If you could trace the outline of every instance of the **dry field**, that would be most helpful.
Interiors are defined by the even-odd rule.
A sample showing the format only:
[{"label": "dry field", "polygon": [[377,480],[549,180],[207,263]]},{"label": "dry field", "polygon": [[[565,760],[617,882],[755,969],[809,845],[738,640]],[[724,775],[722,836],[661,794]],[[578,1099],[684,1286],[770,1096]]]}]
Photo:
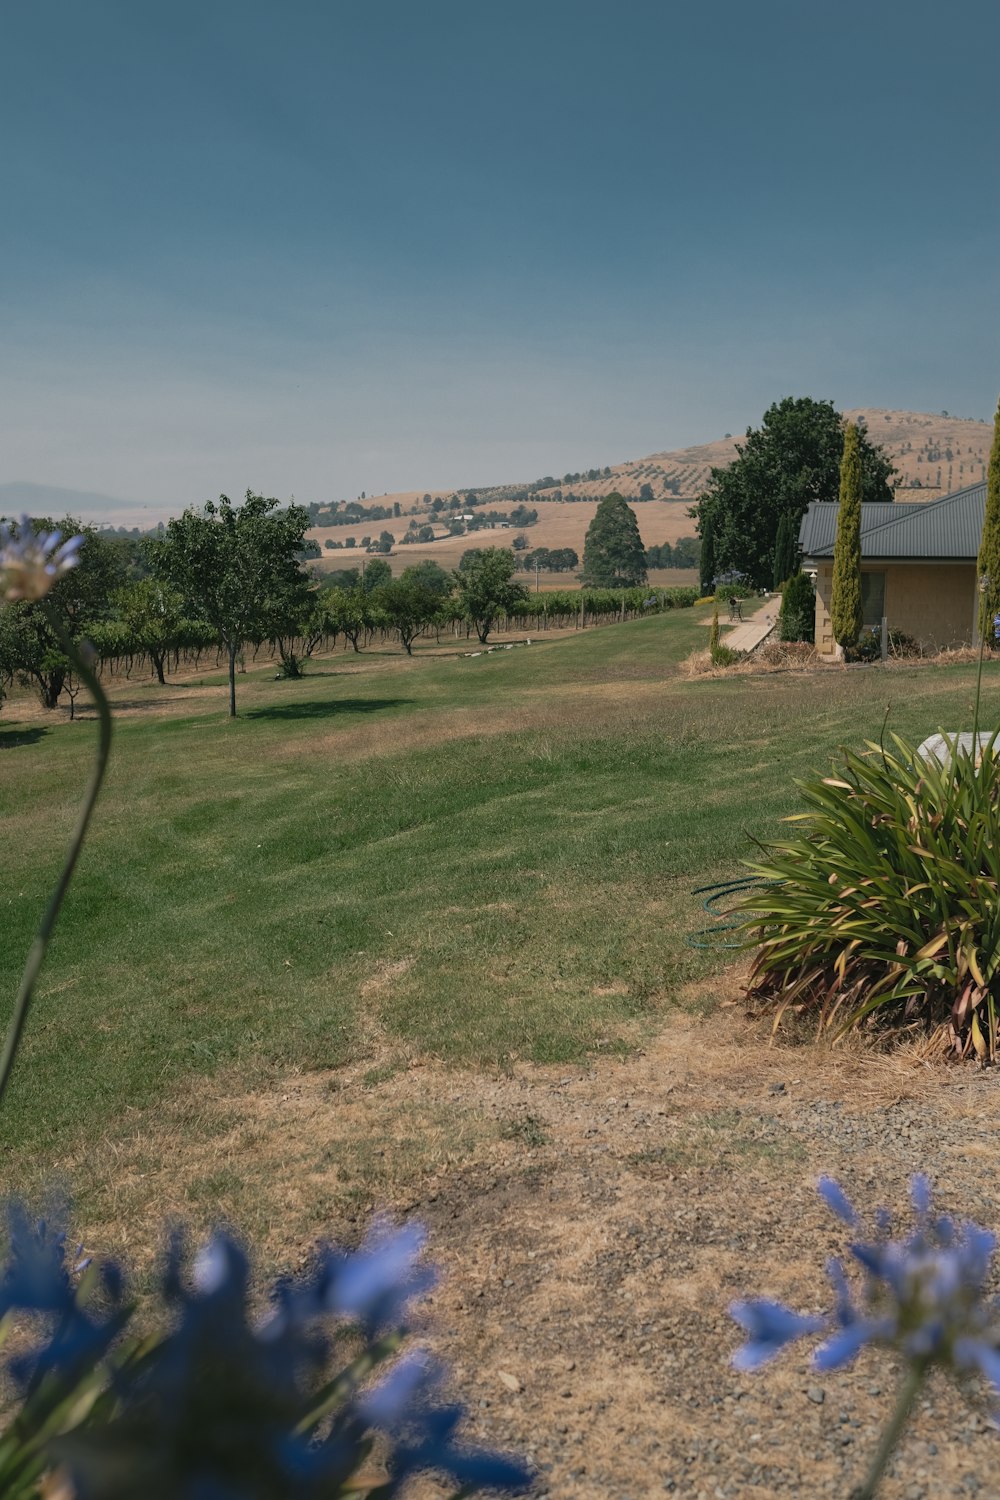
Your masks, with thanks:
[{"label": "dry field", "polygon": [[[532,549],[543,546],[551,549],[572,546],[582,558],[585,534],[597,508],[597,501],[568,504],[552,501],[533,501],[529,504],[539,512],[539,521],[524,532]],[[464,550],[478,546],[509,546],[516,532],[513,528],[507,531],[482,531],[455,537],[443,536],[431,543],[398,546],[388,559],[395,572],[428,558],[447,568],[456,568]],[[680,537],[694,535],[695,523],[688,514],[689,502],[652,501],[634,507],[644,545],[674,544]],[[364,533],[377,536],[382,529],[388,529],[399,539],[408,527],[410,516],[402,519],[365,523],[364,528],[314,528],[308,534],[323,547],[326,540],[343,540],[352,533],[359,540]],[[322,557],[313,563],[324,570],[359,565],[364,554],[350,548],[328,551],[324,548]],[[565,574],[561,583],[557,574],[550,586],[559,587],[575,581]],[[421,525],[434,519],[428,512],[415,517]],[[501,504],[498,509],[511,508]]]}]

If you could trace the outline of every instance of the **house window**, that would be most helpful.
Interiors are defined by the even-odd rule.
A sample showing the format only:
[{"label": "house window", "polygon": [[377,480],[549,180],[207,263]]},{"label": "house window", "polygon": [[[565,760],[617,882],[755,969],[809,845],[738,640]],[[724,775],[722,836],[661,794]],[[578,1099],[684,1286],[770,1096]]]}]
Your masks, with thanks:
[{"label": "house window", "polygon": [[863,627],[879,626],[885,611],[885,572],[863,572],[861,576]]}]

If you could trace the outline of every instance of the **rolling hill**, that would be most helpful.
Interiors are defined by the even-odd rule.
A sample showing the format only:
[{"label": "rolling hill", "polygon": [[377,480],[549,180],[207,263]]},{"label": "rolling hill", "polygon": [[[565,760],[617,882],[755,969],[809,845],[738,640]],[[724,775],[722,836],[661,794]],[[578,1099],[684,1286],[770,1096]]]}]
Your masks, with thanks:
[{"label": "rolling hill", "polygon": [[[592,478],[568,474],[560,482],[535,489],[526,503],[539,512],[539,521],[526,532],[531,547],[573,547],[582,556],[584,536],[599,499],[613,489],[638,502],[645,485],[653,495],[635,506],[641,534],[646,546],[675,541],[694,532],[689,506],[708,483],[712,467],[723,467],[735,458],[738,439],[729,435],[707,444],[656,453],[608,467]],[[874,408],[857,408],[845,414],[852,420],[864,419],[871,439],[884,447],[898,470],[897,499],[911,501],[929,500],[984,478],[994,429],[986,421]],[[397,544],[411,522],[435,525],[435,541],[396,547],[390,560],[395,571],[427,557],[454,568],[466,547],[500,540],[500,534],[486,533],[454,537],[443,534],[444,528],[430,509],[431,501],[470,493],[466,491],[412,491],[369,497],[367,503],[400,508],[401,517],[347,527],[317,528],[310,534],[324,547],[323,564],[334,568],[351,564],[351,551],[325,548],[326,541],[377,535],[385,528],[394,534]],[[504,511],[525,494],[524,483],[475,488],[475,493],[488,508]]]}]

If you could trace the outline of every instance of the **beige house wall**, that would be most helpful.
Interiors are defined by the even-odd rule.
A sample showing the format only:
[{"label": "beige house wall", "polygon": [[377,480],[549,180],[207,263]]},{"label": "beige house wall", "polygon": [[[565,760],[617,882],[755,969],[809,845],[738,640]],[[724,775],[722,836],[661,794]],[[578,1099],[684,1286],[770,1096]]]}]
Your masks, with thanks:
[{"label": "beige house wall", "polygon": [[[862,573],[885,573],[885,611],[889,627],[911,636],[929,650],[970,643],[975,639],[978,598],[975,563],[874,563],[862,565]],[[816,642],[821,655],[837,655],[830,615],[833,562],[822,562],[816,569]]]}]

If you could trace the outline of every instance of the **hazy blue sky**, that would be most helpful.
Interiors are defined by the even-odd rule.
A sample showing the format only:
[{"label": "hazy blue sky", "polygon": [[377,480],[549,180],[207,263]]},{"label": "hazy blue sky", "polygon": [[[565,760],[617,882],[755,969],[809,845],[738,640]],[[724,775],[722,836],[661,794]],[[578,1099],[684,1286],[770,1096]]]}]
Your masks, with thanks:
[{"label": "hazy blue sky", "polygon": [[783,394],[989,417],[1000,385],[1000,117],[996,105],[1000,10],[995,2],[724,0],[171,0],[23,0],[0,11],[0,482],[27,478],[177,506],[249,487],[306,500],[517,479],[602,464],[741,430]]}]

